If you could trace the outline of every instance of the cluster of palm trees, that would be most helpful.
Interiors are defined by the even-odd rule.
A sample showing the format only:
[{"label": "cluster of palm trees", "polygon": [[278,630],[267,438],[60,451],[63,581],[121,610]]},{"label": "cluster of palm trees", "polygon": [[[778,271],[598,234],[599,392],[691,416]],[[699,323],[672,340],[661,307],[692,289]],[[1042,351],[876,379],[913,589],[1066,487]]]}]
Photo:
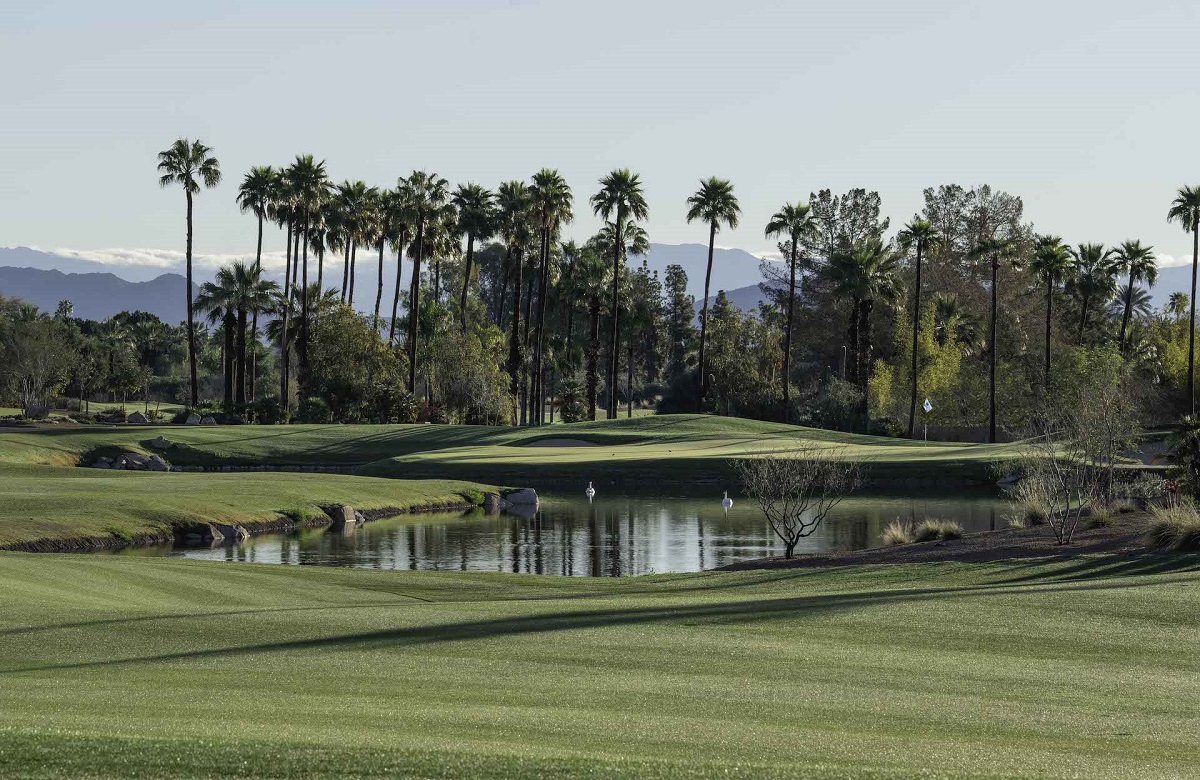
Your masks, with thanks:
[{"label": "cluster of palm trees", "polygon": [[[454,188],[435,172],[415,171],[387,190],[350,180],[334,185],[323,162],[302,154],[285,168],[254,167],[245,175],[237,195],[238,206],[258,219],[255,264],[233,264],[205,286],[196,302],[227,334],[226,400],[254,400],[254,365],[247,363],[247,345],[258,338],[258,314],[270,311],[277,317],[271,328],[281,351],[281,399],[285,409],[290,392],[290,350],[296,347],[300,389],[306,392],[309,332],[313,311],[325,299],[324,257],[328,251],[341,254],[343,269],[338,300],[354,304],[358,247],[375,249],[377,282],[372,321],[379,330],[387,250],[398,254],[387,344],[398,348],[403,255],[412,259],[403,342],[408,360],[408,391],[416,394],[423,286],[438,304],[456,305],[459,327],[468,329],[476,245],[496,238],[505,252],[498,304],[502,316],[511,284],[508,366],[513,397],[522,397],[520,423],[542,424],[547,394],[547,311],[574,275],[608,285],[607,415],[616,417],[621,313],[620,284],[625,257],[646,250],[648,208],[640,176],[622,168],[603,176],[589,204],[605,225],[585,248],[611,257],[611,268],[588,267],[589,252],[562,240],[561,231],[574,217],[572,190],[556,169],[541,169],[527,182],[506,180],[494,192],[472,182]],[[931,223],[916,218],[902,229],[894,246],[872,239],[830,254],[822,271],[835,296],[850,302],[848,373],[865,394],[872,358],[871,317],[874,304],[899,300],[898,274],[903,259],[911,254],[915,269],[909,434],[915,434],[922,263],[942,242]],[[1119,342],[1123,352],[1139,283],[1156,283],[1153,249],[1131,240],[1109,250],[1095,243],[1068,247],[1056,236],[1037,236],[1032,250],[1031,269],[1045,287],[1046,313],[1044,371],[1048,379],[1051,368],[1051,324],[1055,291],[1065,289],[1081,301],[1080,342],[1091,312],[1118,296],[1123,303]],[[702,222],[708,229],[708,259],[700,326],[696,397],[702,405],[710,383],[706,362],[708,305],[715,238],[722,228],[736,229],[742,211],[729,179],[707,178],[687,201],[687,220]],[[787,202],[766,224],[765,236],[778,238],[790,267],[782,356],[783,420],[788,419],[798,263],[820,230],[809,204]],[[187,201],[186,275],[191,286],[194,194],[221,181],[219,163],[203,142],[180,139],[159,155],[160,183],[182,185]],[[1001,270],[1028,255],[1014,238],[983,236],[970,254],[991,266],[989,437],[995,440],[997,295]],[[1192,318],[1194,332],[1196,260],[1200,250],[1200,188],[1182,188],[1167,215],[1194,235]],[[268,220],[286,231],[286,263],[281,286],[262,278],[263,230]],[[601,302],[595,293],[583,301],[593,334],[588,356],[588,393],[595,398]],[[188,295],[188,345],[192,403],[198,402],[193,302]],[[456,297],[443,289],[442,261],[462,259],[462,279]],[[560,256],[566,268],[555,289],[551,256]],[[1189,343],[1188,393],[1194,399],[1193,347]],[[316,259],[316,281],[310,285],[310,252]],[[1129,283],[1117,288],[1121,274]]]}]

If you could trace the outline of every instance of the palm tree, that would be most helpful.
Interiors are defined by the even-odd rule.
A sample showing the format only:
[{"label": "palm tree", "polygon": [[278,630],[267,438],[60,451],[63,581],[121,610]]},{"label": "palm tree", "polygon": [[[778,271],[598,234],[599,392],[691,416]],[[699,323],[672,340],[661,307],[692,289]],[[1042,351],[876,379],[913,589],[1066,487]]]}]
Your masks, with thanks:
[{"label": "palm tree", "polygon": [[[255,166],[245,175],[236,200],[241,211],[253,213],[257,219],[257,235],[255,269],[261,272],[261,262],[264,220],[268,215],[268,210],[276,193],[278,172],[270,166]],[[257,363],[252,352],[249,388],[249,400],[254,401],[257,373]],[[258,344],[258,319],[259,309],[254,309],[251,328],[251,344]]]},{"label": "palm tree", "polygon": [[588,408],[588,419],[595,420],[596,416],[599,377],[598,373],[600,346],[600,324],[604,292],[608,284],[608,276],[611,270],[606,261],[606,249],[599,237],[591,239],[579,253],[572,282],[573,288],[579,292],[587,306],[589,328],[586,355],[585,383]]},{"label": "palm tree", "polygon": [[560,227],[573,221],[573,195],[572,190],[558,171],[544,168],[534,175],[530,190],[532,201],[540,223],[540,271],[539,275],[538,312],[534,350],[533,386],[534,412],[531,421],[534,425],[542,425],[545,406],[543,363],[544,336],[549,280],[549,270],[552,246],[556,244]]},{"label": "palm tree", "polygon": [[1075,261],[1075,273],[1068,279],[1068,289],[1079,298],[1081,306],[1078,343],[1082,345],[1089,311],[1092,303],[1096,302],[1103,307],[1116,294],[1117,288],[1116,278],[1120,270],[1113,258],[1115,250],[1106,248],[1100,243],[1084,243],[1071,250]]},{"label": "palm tree", "polygon": [[621,234],[627,221],[645,220],[648,216],[648,209],[639,175],[631,173],[629,169],[618,169],[611,172],[600,180],[601,189],[590,200],[594,213],[615,226],[616,239],[613,243],[613,271],[611,281],[611,297],[612,327],[610,340],[609,393],[607,414],[609,418],[616,418],[617,384],[617,364],[619,351],[619,291],[622,238]]},{"label": "palm tree", "polygon": [[1121,271],[1128,274],[1128,284],[1122,287],[1125,306],[1121,322],[1119,342],[1121,352],[1124,354],[1126,350],[1126,333],[1131,311],[1132,301],[1131,294],[1138,282],[1145,281],[1148,287],[1153,287],[1157,280],[1157,269],[1152,247],[1143,247],[1139,241],[1126,241],[1115,251],[1114,256]]},{"label": "palm tree", "polygon": [[385,247],[394,229],[395,194],[393,190],[372,188],[373,193],[369,207],[371,216],[368,222],[371,240],[377,245],[378,259],[377,290],[375,300],[372,324],[373,329],[378,331],[384,281],[384,255]]},{"label": "palm tree", "polygon": [[403,199],[411,212],[416,232],[413,276],[410,285],[408,337],[409,376],[408,389],[410,393],[416,393],[416,374],[417,344],[419,337],[418,322],[420,290],[420,274],[425,246],[425,232],[431,222],[441,217],[449,196],[448,181],[436,174],[423,171],[414,171],[408,178],[399,180],[398,187],[403,193]]},{"label": "palm tree", "polygon": [[1168,222],[1178,222],[1185,231],[1190,231],[1193,236],[1193,254],[1192,277],[1190,295],[1190,313],[1187,390],[1191,414],[1196,415],[1194,368],[1194,344],[1196,325],[1195,303],[1197,288],[1197,269],[1200,262],[1200,186],[1186,187],[1180,189],[1168,213]]},{"label": "palm tree", "polygon": [[364,181],[344,181],[337,189],[338,212],[341,218],[340,237],[346,256],[343,272],[344,278],[342,293],[343,298],[352,307],[354,298],[357,244],[367,240],[371,233],[372,206],[378,193],[378,188],[368,187]]},{"label": "palm tree", "polygon": [[910,395],[908,434],[910,439],[915,439],[915,420],[918,390],[918,345],[921,299],[922,262],[924,253],[932,246],[939,242],[940,236],[931,223],[923,219],[914,218],[898,235],[900,246],[906,250],[915,250],[915,275],[913,309],[913,314]]},{"label": "palm tree", "polygon": [[689,208],[686,219],[690,223],[698,220],[707,224],[709,228],[708,257],[701,317],[701,328],[698,365],[700,373],[698,404],[703,404],[708,388],[708,377],[706,361],[706,348],[709,293],[716,235],[723,223],[731,229],[736,229],[741,211],[730,180],[711,177],[706,180],[701,180],[700,187],[687,201]]},{"label": "palm tree", "polygon": [[215,325],[219,323],[222,329],[223,341],[222,355],[223,401],[226,408],[231,409],[234,402],[235,372],[235,348],[236,304],[232,278],[227,267],[219,269],[214,280],[202,284],[196,299],[196,308],[207,313],[209,323]]},{"label": "palm tree", "polygon": [[268,309],[278,287],[276,283],[263,279],[260,266],[235,262],[217,271],[217,286],[221,289],[224,304],[232,308],[235,316],[235,356],[233,384],[233,399],[235,403],[243,403],[249,400],[247,392],[247,317]]},{"label": "palm tree", "polygon": [[989,338],[990,361],[989,366],[989,443],[996,443],[996,371],[998,350],[997,345],[998,286],[1001,263],[1006,259],[1011,260],[1016,265],[1016,245],[1012,239],[993,237],[980,240],[970,253],[972,257],[987,259],[991,267],[991,296]]},{"label": "palm tree", "polygon": [[1147,289],[1139,286],[1131,288],[1126,284],[1122,284],[1119,289],[1118,300],[1113,302],[1109,310],[1109,314],[1114,320],[1119,317],[1128,316],[1130,323],[1148,320],[1153,315],[1153,301]]},{"label": "palm tree", "polygon": [[[308,289],[308,254],[311,224],[319,214],[320,207],[328,195],[329,183],[324,161],[317,162],[312,155],[299,155],[285,173],[299,214],[300,223],[297,240],[302,242],[301,289]],[[299,367],[300,386],[303,394],[308,395],[308,348],[310,320],[308,305],[308,296],[301,296],[300,306]]]},{"label": "palm tree", "polygon": [[1031,269],[1046,285],[1045,294],[1046,309],[1044,335],[1044,359],[1043,390],[1048,393],[1051,373],[1051,328],[1053,301],[1053,295],[1061,280],[1072,275],[1074,268],[1074,258],[1068,247],[1063,244],[1061,238],[1047,235],[1038,237]]},{"label": "palm tree", "polygon": [[191,141],[185,138],[176,140],[172,146],[158,154],[159,184],[164,188],[172,184],[179,184],[183,187],[186,198],[186,248],[185,253],[189,375],[190,379],[190,401],[192,406],[198,405],[198,377],[192,293],[193,219],[193,197],[203,187],[214,187],[219,183],[221,176],[218,160],[212,154],[212,150],[199,140]]},{"label": "palm tree", "polygon": [[467,321],[467,296],[473,273],[474,246],[476,241],[485,241],[495,233],[495,195],[489,190],[476,183],[466,183],[458,186],[450,199],[458,212],[457,223],[458,232],[466,236],[467,244],[464,275],[459,304],[460,326],[465,333]]},{"label": "palm tree", "polygon": [[[808,204],[800,203],[796,204],[786,203],[782,209],[773,214],[765,229],[766,238],[788,236],[789,266],[790,273],[787,310],[783,351],[783,386],[782,421],[788,424],[790,415],[790,394],[792,342],[798,253],[801,240],[808,239],[816,235],[817,227]],[[707,308],[707,292],[704,306]]]},{"label": "palm tree", "polygon": [[979,346],[978,332],[979,328],[978,319],[971,310],[964,306],[954,293],[947,294],[935,293],[933,297],[934,319],[934,337],[940,347],[944,347],[952,339],[961,346],[964,356],[972,356]]},{"label": "palm tree", "polygon": [[872,344],[870,328],[870,316],[876,301],[894,302],[899,296],[897,277],[899,264],[896,254],[877,240],[859,242],[851,251],[835,253],[825,271],[835,297],[851,300],[850,342],[854,355],[854,377],[858,382],[865,425],[869,431],[867,393],[872,355]]},{"label": "palm tree", "polygon": [[[511,332],[509,347],[508,369],[510,376],[510,391],[515,402],[519,396],[520,378],[524,363],[523,343],[520,336],[522,292],[524,284],[524,268],[523,253],[531,237],[530,224],[531,195],[525,184],[519,181],[506,181],[499,186],[497,202],[497,228],[505,243],[505,268],[515,270]],[[514,406],[512,421],[515,426],[518,420],[517,411]]]}]

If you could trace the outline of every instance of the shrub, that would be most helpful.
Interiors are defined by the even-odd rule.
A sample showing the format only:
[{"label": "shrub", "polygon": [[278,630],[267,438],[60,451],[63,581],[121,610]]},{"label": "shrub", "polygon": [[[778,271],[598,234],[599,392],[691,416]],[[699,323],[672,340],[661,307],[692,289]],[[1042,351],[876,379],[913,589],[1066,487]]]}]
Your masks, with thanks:
[{"label": "shrub", "polygon": [[300,402],[296,414],[296,421],[303,423],[312,423],[323,424],[332,422],[332,416],[329,404],[321,397],[309,397]]},{"label": "shrub", "polygon": [[884,529],[882,533],[882,541],[885,546],[893,546],[897,545],[908,544],[913,541],[911,524],[896,519],[890,522]]},{"label": "shrub", "polygon": [[1090,510],[1084,522],[1085,527],[1090,528],[1102,528],[1116,525],[1116,517],[1110,505],[1096,504]]},{"label": "shrub", "polygon": [[247,406],[247,410],[252,420],[258,424],[267,425],[277,424],[281,421],[282,413],[278,397],[274,396],[257,398]]},{"label": "shrub", "polygon": [[1020,515],[1013,515],[1008,518],[1008,526],[1013,529],[1023,529],[1028,527],[1029,525],[1024,516]]},{"label": "shrub", "polygon": [[1200,513],[1192,502],[1185,501],[1161,506],[1151,507],[1150,518],[1146,534],[1147,543],[1155,547],[1192,552],[1200,551]]},{"label": "shrub", "polygon": [[1019,508],[1021,517],[1027,525],[1044,525],[1050,518],[1051,505],[1045,493],[1045,483],[1036,479],[1024,478],[1012,489],[1012,495]]},{"label": "shrub", "polygon": [[918,542],[957,539],[962,538],[963,532],[961,525],[954,521],[947,521],[928,519],[918,524],[913,530],[912,535],[914,541]]},{"label": "shrub", "polygon": [[1107,508],[1112,513],[1117,515],[1130,514],[1138,511],[1138,505],[1129,499],[1119,499],[1110,502]]}]

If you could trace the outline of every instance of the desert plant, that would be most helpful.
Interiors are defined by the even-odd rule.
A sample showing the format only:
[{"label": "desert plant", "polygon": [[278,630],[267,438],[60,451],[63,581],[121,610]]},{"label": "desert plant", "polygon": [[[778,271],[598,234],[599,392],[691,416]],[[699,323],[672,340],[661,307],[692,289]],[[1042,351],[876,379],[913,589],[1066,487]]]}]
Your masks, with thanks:
[{"label": "desert plant", "polygon": [[911,524],[897,519],[890,522],[884,529],[881,536],[882,542],[884,546],[893,546],[912,543],[913,539],[912,535],[913,531]]},{"label": "desert plant", "polygon": [[1187,499],[1150,508],[1150,518],[1145,535],[1147,543],[1154,547],[1191,552],[1200,551],[1200,513],[1193,502]]},{"label": "desert plant", "polygon": [[932,519],[926,519],[916,525],[912,532],[913,541],[920,542],[956,539],[961,538],[963,534],[962,526],[954,521],[947,521]]},{"label": "desert plant", "polygon": [[758,503],[773,531],[785,543],[785,558],[791,558],[800,539],[810,536],[834,508],[860,484],[860,470],[858,464],[847,459],[846,450],[820,450],[815,447],[801,446],[787,454],[735,461],[732,465],[741,480],[743,493]]}]

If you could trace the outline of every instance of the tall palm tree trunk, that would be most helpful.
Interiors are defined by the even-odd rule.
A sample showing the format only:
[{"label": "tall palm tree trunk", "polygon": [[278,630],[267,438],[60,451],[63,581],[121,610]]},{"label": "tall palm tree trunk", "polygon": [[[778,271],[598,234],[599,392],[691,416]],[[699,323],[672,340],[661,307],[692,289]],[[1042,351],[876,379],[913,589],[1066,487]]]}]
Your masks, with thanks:
[{"label": "tall palm tree trunk", "polygon": [[299,387],[303,396],[308,397],[308,347],[309,339],[308,280],[309,216],[306,209],[303,228],[300,238],[302,246],[302,261],[300,297],[301,301],[301,317],[299,363]]},{"label": "tall palm tree trunk", "polygon": [[550,230],[548,222],[543,225],[541,246],[540,250],[541,260],[538,300],[538,317],[534,358],[534,396],[536,400],[535,413],[531,421],[533,425],[541,425],[544,421],[543,355],[545,319],[547,306],[548,269],[549,253],[549,238]]},{"label": "tall palm tree trunk", "polygon": [[1132,312],[1132,294],[1134,287],[1134,280],[1133,273],[1131,270],[1126,294],[1119,339],[1119,348],[1122,355],[1126,353],[1126,338],[1127,328]]},{"label": "tall palm tree trunk", "polygon": [[377,291],[375,299],[373,319],[373,330],[378,334],[379,324],[379,314],[381,306],[384,280],[384,250],[385,240],[380,238],[378,248],[378,268]]},{"label": "tall palm tree trunk", "polygon": [[1085,329],[1087,321],[1087,317],[1090,300],[1090,295],[1086,294],[1082,296],[1080,321],[1078,337],[1077,341],[1079,345],[1083,344]]},{"label": "tall palm tree trunk", "polygon": [[791,237],[792,245],[790,256],[790,272],[787,317],[785,325],[784,353],[783,358],[783,405],[781,419],[785,424],[790,422],[790,389],[792,342],[796,279],[797,247],[798,238],[794,233]]},{"label": "tall palm tree trunk", "polygon": [[[251,337],[251,343],[248,392],[248,400],[252,402],[256,399],[257,363],[258,328],[258,307],[256,306],[252,314]],[[263,231],[263,216],[259,213],[255,270],[256,274],[261,273],[261,262]]]},{"label": "tall palm tree trunk", "polygon": [[619,292],[622,233],[624,218],[624,211],[622,207],[618,207],[616,215],[613,263],[613,275],[611,293],[612,316],[608,378],[608,392],[606,418],[615,420],[616,414],[617,384],[617,367],[619,352]]},{"label": "tall palm tree trunk", "polygon": [[709,242],[703,304],[701,318],[701,332],[699,352],[700,388],[698,399],[698,405],[702,405],[708,391],[708,375],[706,363],[706,344],[708,313],[708,301],[710,293],[711,276],[715,239],[717,225],[714,221],[710,226],[710,238]]},{"label": "tall palm tree trunk", "polygon": [[873,345],[870,328],[870,316],[872,312],[874,300],[869,298],[861,301],[859,306],[860,316],[859,334],[861,354],[859,360],[859,380],[861,396],[862,412],[864,423],[864,433],[870,433],[869,397],[869,382],[871,374],[871,366]]},{"label": "tall palm tree trunk", "polygon": [[280,346],[280,403],[285,421],[290,404],[290,373],[289,332],[291,305],[291,292],[292,288],[291,277],[293,269],[292,255],[293,251],[293,225],[290,218],[287,222],[287,236],[285,270],[283,281],[283,297],[284,305]]},{"label": "tall palm tree trunk", "polygon": [[466,331],[467,319],[467,296],[473,269],[473,260],[474,238],[473,233],[468,233],[467,240],[467,249],[464,276],[462,288],[460,295],[460,326],[463,333]]},{"label": "tall palm tree trunk", "polygon": [[1192,415],[1196,415],[1196,403],[1194,373],[1194,344],[1196,325],[1197,268],[1200,261],[1200,220],[1193,220],[1193,259],[1190,302],[1190,317],[1188,357],[1188,374],[1187,387],[1189,408]]},{"label": "tall palm tree trunk", "polygon": [[425,219],[419,219],[416,236],[417,250],[414,260],[414,271],[410,286],[408,347],[409,365],[409,393],[416,395],[416,372],[417,344],[419,336],[419,312],[420,278],[421,264],[423,259]]},{"label": "tall palm tree trunk", "polygon": [[349,270],[349,289],[347,299],[349,305],[353,308],[355,290],[356,268],[356,253],[357,245],[352,243],[350,247]]},{"label": "tall palm tree trunk", "polygon": [[989,443],[996,443],[996,368],[998,356],[997,339],[997,292],[999,269],[999,258],[995,255],[992,259],[992,281],[990,295],[990,337],[989,384]]},{"label": "tall palm tree trunk", "polygon": [[915,287],[914,294],[912,339],[910,402],[908,429],[908,435],[910,439],[915,439],[915,420],[918,390],[918,342],[921,300],[922,252],[922,243],[918,240],[916,250]]},{"label": "tall palm tree trunk", "polygon": [[343,277],[340,298],[342,302],[346,301],[349,288],[349,275],[350,271],[349,248],[348,243],[344,248]]},{"label": "tall palm tree trunk", "polygon": [[589,420],[595,421],[597,416],[598,376],[599,351],[600,347],[600,304],[598,296],[593,296],[589,306],[590,334],[587,357],[586,378],[586,389],[588,401]]},{"label": "tall palm tree trunk", "polygon": [[523,260],[519,249],[515,254],[516,276],[514,287],[513,308],[508,366],[510,377],[510,391],[513,401],[512,425],[518,425],[517,405],[520,388],[520,373],[522,361],[522,355],[520,334],[521,316],[521,302],[523,282]]},{"label": "tall palm tree trunk", "polygon": [[394,346],[397,329],[398,315],[398,308],[402,279],[402,275],[404,236],[402,233],[399,244],[400,248],[397,252],[396,271],[396,278],[390,324],[388,341],[389,347]]},{"label": "tall palm tree trunk", "polygon": [[227,310],[224,315],[222,324],[223,332],[223,346],[222,353],[224,394],[222,398],[227,409],[231,408],[234,402],[236,361],[235,348],[235,340],[236,318],[233,310]]},{"label": "tall palm tree trunk", "polygon": [[323,267],[324,247],[322,243],[313,249],[317,257],[317,290],[320,291],[323,289]]},{"label": "tall palm tree trunk", "polygon": [[530,368],[528,364],[530,355],[530,323],[532,319],[533,291],[534,276],[531,274],[526,282],[525,299],[524,303],[525,307],[522,338],[525,359],[521,363],[521,396],[520,423],[523,427],[529,423],[529,412]]},{"label": "tall palm tree trunk", "polygon": [[627,355],[627,418],[632,418],[633,393],[634,371],[634,340],[632,332],[628,340]]},{"label": "tall palm tree trunk", "polygon": [[1048,394],[1049,390],[1051,371],[1051,329],[1053,294],[1054,279],[1051,275],[1047,280],[1046,299],[1046,312],[1044,332],[1044,391]]},{"label": "tall palm tree trunk", "polygon": [[186,296],[187,300],[186,309],[188,337],[188,353],[190,384],[190,400],[193,407],[198,406],[198,373],[196,349],[196,338],[192,290],[193,280],[193,199],[190,191],[185,191],[186,197]]},{"label": "tall palm tree trunk", "polygon": [[246,401],[246,356],[247,312],[245,308],[237,308],[237,338],[235,347],[237,355],[234,394],[236,403],[243,405]]}]

